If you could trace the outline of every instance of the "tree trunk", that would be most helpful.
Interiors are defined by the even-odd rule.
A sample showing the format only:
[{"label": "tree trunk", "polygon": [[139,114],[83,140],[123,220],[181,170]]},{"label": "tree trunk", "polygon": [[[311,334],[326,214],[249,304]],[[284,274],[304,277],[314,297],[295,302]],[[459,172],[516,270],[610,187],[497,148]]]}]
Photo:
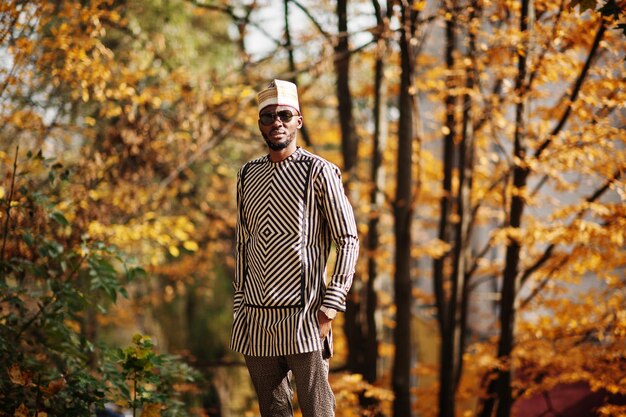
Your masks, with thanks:
[{"label": "tree trunk", "polygon": [[463,368],[463,356],[465,349],[470,291],[467,270],[471,255],[470,245],[473,220],[471,202],[471,195],[473,179],[474,151],[474,136],[472,108],[473,104],[471,96],[468,92],[474,89],[477,78],[475,58],[476,52],[476,36],[471,27],[472,23],[478,16],[480,6],[478,0],[473,0],[470,7],[470,27],[468,31],[469,46],[467,56],[471,62],[466,69],[465,87],[467,92],[463,96],[462,136],[459,146],[459,192],[457,196],[457,208],[459,216],[459,220],[457,225],[454,258],[453,262],[454,268],[453,275],[456,281],[455,288],[461,292],[455,296],[460,309],[456,321],[458,328],[458,338],[455,345],[455,365],[454,385],[458,388]]},{"label": "tree trunk", "polygon": [[[444,269],[449,253],[434,260],[433,267],[433,275],[440,334],[439,417],[454,417],[455,372],[456,368],[455,339],[457,335],[456,311],[457,280],[452,278],[451,294],[445,294],[445,285],[446,279]],[[438,230],[438,239],[444,242],[452,244],[450,217],[453,207],[453,194],[452,187],[455,158],[455,151],[454,138],[456,133],[455,116],[456,97],[449,93],[445,97],[445,109],[446,115],[445,126],[446,130],[443,140],[443,194],[440,200],[440,216]],[[446,66],[448,73],[446,86],[449,92],[454,86],[452,75],[454,68],[454,59],[453,55],[456,48],[454,19],[450,18],[446,20],[445,36],[446,40],[445,56]],[[445,8],[451,11],[454,7],[453,0],[445,1]]]},{"label": "tree trunk", "polygon": [[[490,417],[497,402],[497,417],[509,417],[513,401],[511,385],[511,369],[510,356],[514,345],[515,303],[518,287],[518,273],[520,257],[521,244],[516,238],[510,237],[506,248],[505,265],[503,273],[500,303],[500,336],[498,346],[498,358],[506,364],[503,368],[497,372],[497,378],[490,383],[480,416],[485,417]],[[525,143],[527,116],[527,67],[528,37],[525,37],[524,49],[518,52],[518,71],[515,84],[515,90],[520,99],[516,107],[516,115],[513,150],[515,165],[513,169],[513,193],[507,226],[512,229],[520,229],[525,204],[524,197],[520,193],[525,189],[530,171],[524,163],[527,151]],[[531,0],[521,0],[520,33],[528,34],[531,6]]]},{"label": "tree trunk", "polygon": [[[290,77],[288,77],[291,82],[298,84],[298,79],[297,75],[298,73],[295,61],[293,50],[289,20],[289,0],[284,0],[284,13],[285,35],[285,45],[288,55]],[[300,130],[300,135],[307,146],[313,146],[305,123]],[[303,110],[301,109],[301,115]]]},{"label": "tree trunk", "polygon": [[[358,139],[356,134],[352,112],[353,105],[349,83],[350,77],[350,55],[347,22],[347,0],[338,0],[336,10],[338,22],[338,38],[335,50],[335,67],[337,79],[336,92],[338,103],[338,111],[341,135],[341,146],[343,159],[344,183],[348,197],[351,198],[351,184],[357,161],[357,151]],[[364,328],[361,299],[363,291],[359,277],[355,276],[353,288],[348,295],[346,302],[346,313],[344,317],[344,330],[348,344],[347,367],[353,373],[364,374],[365,360],[365,353],[362,348],[364,344]]]},{"label": "tree trunk", "polygon": [[[365,361],[363,371],[363,375],[366,381],[373,383],[377,380],[378,342],[375,315],[377,304],[377,296],[374,284],[378,275],[377,254],[379,250],[379,235],[378,224],[383,204],[384,172],[382,162],[387,137],[386,102],[386,85],[384,75],[384,59],[387,49],[387,40],[383,38],[385,32],[385,20],[378,0],[373,0],[379,32],[377,56],[375,63],[374,84],[374,129],[371,166],[371,176],[372,190],[370,194],[370,216],[368,224],[368,237],[367,241],[368,257],[368,279],[366,284],[365,301]],[[388,12],[392,9],[388,8]]]},{"label": "tree trunk", "polygon": [[397,163],[397,187],[394,205],[395,263],[394,293],[396,308],[396,326],[394,330],[395,349],[392,376],[392,385],[395,397],[393,405],[394,417],[411,417],[410,377],[412,364],[411,357],[411,314],[412,286],[410,268],[411,255],[410,250],[412,243],[411,235],[412,215],[412,168],[414,109],[412,90],[414,68],[410,44],[413,33],[413,12],[412,2],[408,1],[402,8],[400,33],[401,69],[401,78],[399,104],[400,108]]},{"label": "tree trunk", "polygon": [[[500,327],[501,331],[498,347],[498,357],[503,360],[508,360],[508,365],[501,369],[498,377],[497,390],[498,400],[497,417],[509,417],[513,401],[512,395],[511,378],[512,372],[510,358],[514,343],[515,309],[515,301],[519,285],[518,274],[521,244],[516,238],[510,238],[506,251],[505,266],[503,277],[501,301]],[[516,108],[516,121],[514,141],[514,160],[522,161],[514,166],[513,175],[513,189],[521,191],[525,189],[530,171],[523,163],[527,152],[525,141],[528,105],[527,86],[527,63],[529,47],[529,42],[526,40],[523,51],[518,52],[518,72],[515,89],[521,98]],[[511,202],[510,216],[508,226],[515,229],[520,229],[526,200],[519,192],[514,192]],[[521,0],[520,32],[528,35],[525,39],[530,38],[529,30],[531,21],[532,5],[532,0]]]},{"label": "tree trunk", "polygon": [[335,49],[335,65],[337,77],[337,88],[338,110],[340,122],[341,136],[341,144],[346,180],[349,184],[356,164],[358,149],[358,140],[355,129],[353,116],[352,112],[353,108],[352,97],[349,84],[350,76],[350,55],[347,22],[347,0],[339,0],[337,3],[338,35],[337,45]]}]

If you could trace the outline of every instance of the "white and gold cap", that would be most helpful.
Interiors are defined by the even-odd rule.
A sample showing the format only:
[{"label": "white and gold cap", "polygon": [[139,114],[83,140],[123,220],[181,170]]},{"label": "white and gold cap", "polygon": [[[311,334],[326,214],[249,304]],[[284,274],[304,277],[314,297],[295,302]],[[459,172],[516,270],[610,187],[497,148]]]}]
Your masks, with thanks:
[{"label": "white and gold cap", "polygon": [[265,107],[272,105],[284,105],[294,107],[300,114],[300,110],[298,98],[297,88],[295,84],[291,82],[277,79],[270,82],[267,88],[257,94],[259,114]]}]

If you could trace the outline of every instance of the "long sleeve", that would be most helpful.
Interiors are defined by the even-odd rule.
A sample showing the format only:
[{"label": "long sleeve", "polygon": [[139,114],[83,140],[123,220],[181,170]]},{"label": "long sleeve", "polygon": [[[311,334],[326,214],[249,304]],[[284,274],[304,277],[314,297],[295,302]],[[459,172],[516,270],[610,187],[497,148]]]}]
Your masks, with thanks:
[{"label": "long sleeve", "polygon": [[237,206],[236,239],[236,249],[235,258],[236,262],[235,273],[235,277],[233,282],[234,292],[234,310],[236,314],[243,303],[243,298],[244,294],[243,289],[243,285],[245,274],[245,264],[247,235],[243,216],[242,199],[242,175],[243,169],[238,173],[237,180],[237,199],[236,197]]},{"label": "long sleeve", "polygon": [[317,177],[315,185],[317,198],[321,209],[330,231],[331,237],[336,246],[336,260],[332,276],[327,286],[323,302],[324,306],[340,311],[345,311],[345,302],[347,294],[351,286],[355,270],[359,249],[358,233],[352,208],[345,194],[339,169],[331,165],[326,165]]}]

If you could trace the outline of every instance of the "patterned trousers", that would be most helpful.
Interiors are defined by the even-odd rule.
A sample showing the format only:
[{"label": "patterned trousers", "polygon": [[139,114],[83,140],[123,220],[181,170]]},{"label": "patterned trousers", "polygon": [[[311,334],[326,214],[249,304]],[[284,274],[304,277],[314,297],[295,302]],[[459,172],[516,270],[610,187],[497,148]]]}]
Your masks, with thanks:
[{"label": "patterned trousers", "polygon": [[308,353],[273,357],[245,356],[245,361],[257,394],[262,417],[294,417],[291,402],[293,395],[290,381],[291,373],[295,377],[296,387],[299,402],[303,417],[334,417],[335,403],[335,398],[328,381],[329,365],[328,360],[323,359],[321,350]]}]

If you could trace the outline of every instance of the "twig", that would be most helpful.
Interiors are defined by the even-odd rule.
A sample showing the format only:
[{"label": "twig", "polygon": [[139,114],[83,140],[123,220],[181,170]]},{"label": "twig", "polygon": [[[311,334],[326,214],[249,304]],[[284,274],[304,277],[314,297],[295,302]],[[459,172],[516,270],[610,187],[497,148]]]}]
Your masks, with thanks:
[{"label": "twig", "polygon": [[[48,307],[59,299],[58,294],[56,294],[48,300],[45,304],[38,304],[39,310],[25,323],[22,326],[15,336],[15,341],[18,341],[22,334],[35,322],[37,318],[41,316]],[[76,275],[87,256],[85,254],[73,269],[68,277],[68,281],[69,280]]]},{"label": "twig", "polygon": [[302,5],[299,1],[295,0],[289,0],[296,6],[308,17],[311,22],[316,28],[324,37],[329,43],[333,43],[332,36],[322,28],[321,24],[317,21],[311,13],[309,9]]},{"label": "twig", "polygon": [[[540,257],[521,274],[520,281],[521,285],[524,285],[528,278],[534,273],[546,262],[551,258],[553,251],[556,249],[557,243],[551,243]],[[614,173],[604,184],[585,200],[588,203],[593,203],[602,196],[605,192],[609,190],[612,184],[616,181],[624,174],[623,169],[617,169]],[[577,214],[574,220],[578,220],[582,218],[588,209],[584,206]],[[524,303],[525,304],[536,294],[532,293]],[[550,279],[551,273],[545,278],[546,281]],[[561,268],[563,262],[557,266],[557,268]]]},{"label": "twig", "polygon": [[607,27],[606,20],[602,17],[600,25],[594,39],[593,45],[591,47],[586,60],[574,84],[569,98],[569,102],[561,118],[549,136],[539,147],[534,154],[535,159],[539,159],[545,149],[549,147],[554,137],[559,134],[559,133],[565,125],[571,113],[573,104],[577,99],[579,93],[588,74],[594,57],[600,48],[600,44],[606,31]]}]

